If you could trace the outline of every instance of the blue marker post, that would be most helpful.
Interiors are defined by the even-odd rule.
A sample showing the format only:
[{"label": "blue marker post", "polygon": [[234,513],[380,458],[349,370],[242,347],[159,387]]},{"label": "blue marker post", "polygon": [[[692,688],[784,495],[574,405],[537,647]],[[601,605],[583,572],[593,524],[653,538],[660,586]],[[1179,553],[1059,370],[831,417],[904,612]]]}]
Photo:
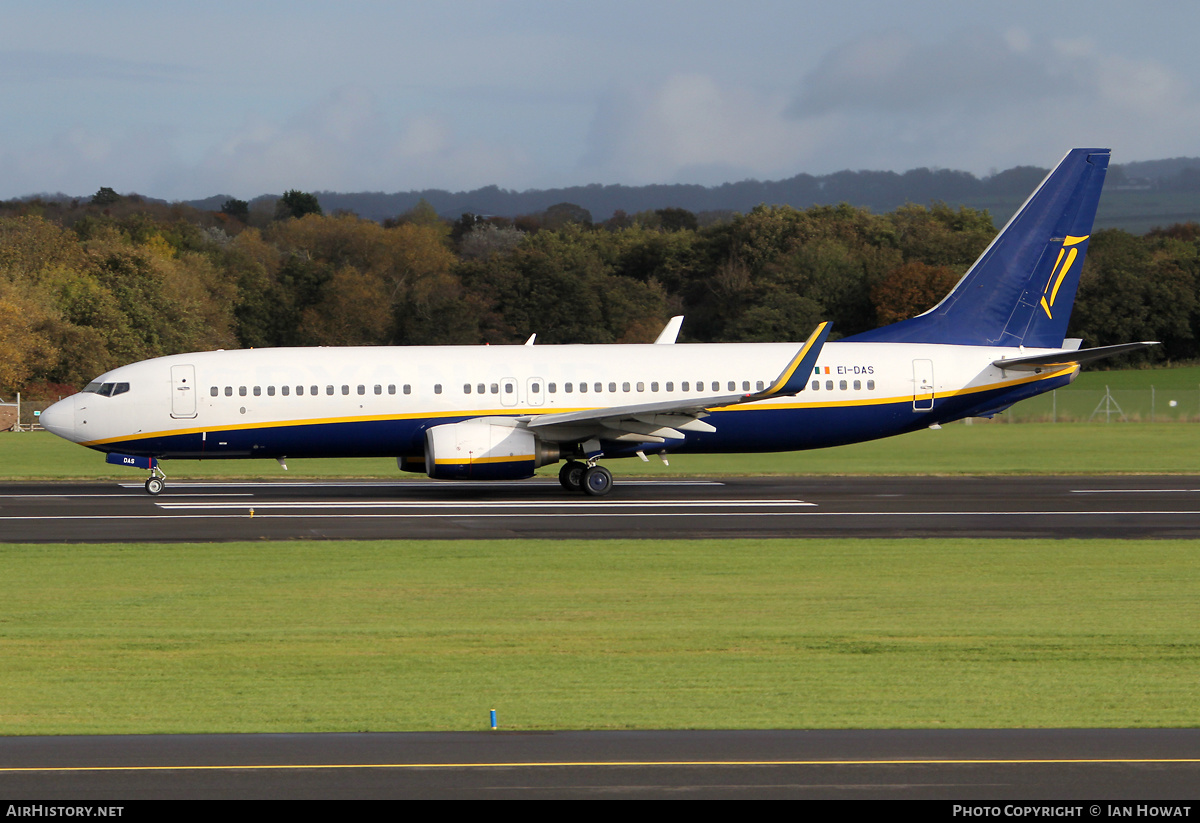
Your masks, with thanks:
[{"label": "blue marker post", "polygon": [[497,729],[496,710],[491,708],[490,713],[490,718],[491,730],[495,731]]}]

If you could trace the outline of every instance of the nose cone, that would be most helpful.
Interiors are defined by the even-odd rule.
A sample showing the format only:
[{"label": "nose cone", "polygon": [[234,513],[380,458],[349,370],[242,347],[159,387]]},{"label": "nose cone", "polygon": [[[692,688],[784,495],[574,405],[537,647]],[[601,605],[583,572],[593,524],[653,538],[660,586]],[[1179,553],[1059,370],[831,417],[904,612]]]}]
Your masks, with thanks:
[{"label": "nose cone", "polygon": [[76,396],[71,396],[55,403],[43,411],[40,416],[39,421],[42,427],[56,435],[73,442],[78,442],[75,430],[75,414]]}]

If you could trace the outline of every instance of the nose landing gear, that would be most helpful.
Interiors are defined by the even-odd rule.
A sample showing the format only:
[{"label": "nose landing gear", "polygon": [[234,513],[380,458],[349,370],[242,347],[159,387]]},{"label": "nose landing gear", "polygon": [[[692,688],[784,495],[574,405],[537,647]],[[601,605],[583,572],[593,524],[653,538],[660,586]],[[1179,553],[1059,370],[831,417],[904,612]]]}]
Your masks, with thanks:
[{"label": "nose landing gear", "polygon": [[152,495],[157,495],[164,491],[166,476],[159,466],[157,460],[152,460],[150,469],[152,473],[145,483],[146,492]]}]

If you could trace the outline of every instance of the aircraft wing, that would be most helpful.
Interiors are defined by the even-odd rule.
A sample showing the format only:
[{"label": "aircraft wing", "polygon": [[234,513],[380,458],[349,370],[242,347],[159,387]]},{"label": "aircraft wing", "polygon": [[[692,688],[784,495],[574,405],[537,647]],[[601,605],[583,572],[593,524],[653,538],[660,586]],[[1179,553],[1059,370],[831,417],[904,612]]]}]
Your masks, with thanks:
[{"label": "aircraft wing", "polygon": [[1160,344],[1156,342],[1138,342],[1086,349],[1064,350],[1047,354],[1013,358],[1004,358],[993,361],[992,365],[1007,370],[1029,371],[1071,365],[1076,365]]},{"label": "aircraft wing", "polygon": [[527,426],[548,440],[570,440],[594,437],[603,439],[655,443],[684,439],[686,431],[713,432],[715,428],[702,420],[712,408],[742,404],[774,397],[795,395],[804,389],[821,350],[831,331],[831,323],[823,322],[814,331],[780,374],[767,389],[759,392],[682,398],[656,402],[540,415],[528,418]]}]

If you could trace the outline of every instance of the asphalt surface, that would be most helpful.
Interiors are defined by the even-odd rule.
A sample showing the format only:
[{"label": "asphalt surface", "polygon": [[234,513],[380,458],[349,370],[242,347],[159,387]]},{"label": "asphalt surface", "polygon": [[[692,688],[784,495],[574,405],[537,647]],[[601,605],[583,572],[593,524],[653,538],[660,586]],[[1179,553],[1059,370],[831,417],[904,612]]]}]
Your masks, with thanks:
[{"label": "asphalt surface", "polygon": [[[0,798],[61,801],[214,798],[898,798],[940,801],[1041,799],[1084,802],[1083,817],[1115,814],[1106,800],[1165,798],[1183,800],[1200,796],[1200,730],[1157,730],[720,731],[167,736],[0,738]],[[500,484],[447,484],[418,481],[370,482],[170,483],[162,496],[150,497],[137,482],[0,484],[0,539],[6,542],[83,542],[318,538],[793,537],[797,536],[956,537],[1200,537],[1200,477],[1164,477],[908,478],[741,478],[620,481],[612,494],[599,500],[566,493],[552,479]]]},{"label": "asphalt surface", "polygon": [[846,537],[1118,537],[1200,538],[1200,477],[1081,477],[741,478],[622,481],[603,499],[565,492],[553,479],[481,485],[417,481],[209,482],[170,482],[161,496],[149,496],[138,482],[0,484],[0,538],[7,542],[208,541],[275,539],[521,538]]},{"label": "asphalt surface", "polygon": [[[1200,796],[1200,730],[680,731],[507,733],[503,732],[292,735],[208,735],[0,738],[0,795],[7,803],[24,799],[89,800],[260,798],[469,798],[785,798],[1066,801],[1085,804],[1082,817],[1109,817],[1107,800],[1161,798],[1184,800]],[[1100,802],[1100,815],[1088,810]]]}]

